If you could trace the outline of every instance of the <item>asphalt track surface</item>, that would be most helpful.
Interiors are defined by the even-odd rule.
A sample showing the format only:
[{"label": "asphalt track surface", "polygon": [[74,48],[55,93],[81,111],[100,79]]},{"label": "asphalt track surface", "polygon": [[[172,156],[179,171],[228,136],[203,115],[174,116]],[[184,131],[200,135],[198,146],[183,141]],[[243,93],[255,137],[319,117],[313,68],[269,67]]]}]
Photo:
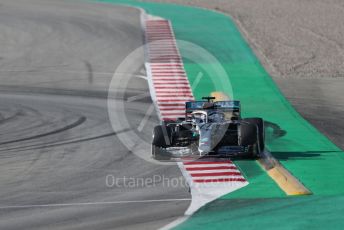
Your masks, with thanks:
[{"label": "asphalt track surface", "polygon": [[[0,0],[0,7],[0,203],[0,229],[153,229],[163,226],[183,214],[189,203],[185,198],[189,198],[188,189],[182,186],[167,186],[159,179],[149,186],[137,185],[131,188],[123,182],[110,187],[106,185],[107,174],[119,178],[151,178],[157,175],[169,178],[182,177],[177,166],[165,166],[153,164],[140,159],[126,148],[116,136],[109,121],[107,106],[107,89],[117,66],[131,52],[142,45],[142,32],[140,28],[139,13],[137,9],[73,1],[44,1],[30,0],[20,1]],[[152,101],[147,97],[125,106],[127,117],[133,128],[138,125]],[[142,68],[137,68],[135,74],[130,74],[130,87],[125,89],[125,98],[145,93],[149,90],[146,81],[138,76],[144,75]],[[153,116],[139,134],[145,140],[149,141],[152,126],[157,122],[157,118]],[[143,54],[142,59],[137,63],[137,67],[143,67]]]}]

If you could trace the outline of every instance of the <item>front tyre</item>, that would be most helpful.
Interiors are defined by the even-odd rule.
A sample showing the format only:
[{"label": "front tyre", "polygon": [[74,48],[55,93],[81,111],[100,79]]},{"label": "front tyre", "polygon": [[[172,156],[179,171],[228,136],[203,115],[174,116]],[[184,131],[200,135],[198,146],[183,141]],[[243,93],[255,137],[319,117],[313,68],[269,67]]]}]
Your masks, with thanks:
[{"label": "front tyre", "polygon": [[169,157],[167,153],[166,155],[166,148],[172,145],[172,129],[169,127],[165,125],[159,125],[154,128],[153,133],[153,138],[151,148],[152,157],[157,160],[166,160],[170,159],[170,155]]},{"label": "front tyre", "polygon": [[172,145],[172,137],[171,139],[172,133],[172,129],[168,126],[162,125],[158,125],[157,127],[156,125],[153,131],[153,136],[152,145],[163,148],[166,148]]},{"label": "front tyre", "polygon": [[248,147],[249,155],[250,153],[251,158],[255,158],[259,155],[260,151],[258,143],[258,139],[257,132],[258,132],[257,127],[256,125],[245,122],[244,122],[240,124],[239,129],[239,145]]},{"label": "front tyre", "polygon": [[170,160],[171,158],[172,157],[167,154],[165,149],[158,147],[154,145],[151,146],[152,155],[153,159],[160,161]]},{"label": "front tyre", "polygon": [[258,129],[258,136],[259,148],[259,152],[263,152],[265,148],[265,133],[264,122],[262,118],[246,118],[242,120],[248,123],[256,125]]}]

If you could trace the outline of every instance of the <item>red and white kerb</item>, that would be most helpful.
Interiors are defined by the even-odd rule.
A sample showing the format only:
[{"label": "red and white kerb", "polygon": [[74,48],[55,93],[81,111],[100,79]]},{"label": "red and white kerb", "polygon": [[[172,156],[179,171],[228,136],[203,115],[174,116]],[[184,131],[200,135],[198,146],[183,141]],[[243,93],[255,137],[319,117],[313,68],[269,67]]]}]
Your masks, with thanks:
[{"label": "red and white kerb", "polygon": [[248,183],[236,166],[231,160],[223,159],[207,158],[209,159],[187,160],[177,163],[190,188],[192,199],[191,203],[188,209],[186,210],[185,215],[191,215],[201,207],[206,204],[224,195],[232,192],[248,185]]},{"label": "red and white kerb", "polygon": [[185,72],[182,60],[176,42],[173,30],[169,21],[167,20],[160,19],[158,20],[146,20],[145,26],[146,48],[146,53],[147,59],[146,66],[150,88],[153,100],[156,105],[161,120],[175,120],[176,118],[185,116],[185,102],[194,100],[191,88]]},{"label": "red and white kerb", "polygon": [[184,161],[183,166],[188,175],[186,176],[191,180],[187,182],[198,183],[213,183],[234,182],[244,182],[245,184],[246,180],[233,162],[229,160],[215,161],[209,161],[197,160],[195,161]]},{"label": "red and white kerb", "polygon": [[[185,116],[185,102],[195,100],[183,65],[182,59],[178,50],[173,30],[169,21],[158,18],[151,17],[150,19],[144,21],[146,44],[145,48],[146,60],[145,64],[151,96],[161,121],[173,120]],[[229,193],[246,186],[248,183],[236,166],[229,160],[209,158],[205,159],[189,160],[185,159],[181,162],[177,163],[190,187],[192,198],[191,203],[185,214],[190,215],[207,203]]]}]

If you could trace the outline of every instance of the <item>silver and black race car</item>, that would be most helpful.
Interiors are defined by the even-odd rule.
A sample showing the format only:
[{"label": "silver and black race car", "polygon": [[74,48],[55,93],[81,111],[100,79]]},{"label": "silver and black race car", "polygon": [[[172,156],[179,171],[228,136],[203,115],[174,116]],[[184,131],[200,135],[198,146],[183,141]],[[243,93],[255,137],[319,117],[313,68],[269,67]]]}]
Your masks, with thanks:
[{"label": "silver and black race car", "polygon": [[203,97],[201,101],[191,101],[185,103],[185,117],[177,119],[177,121],[167,121],[155,127],[153,132],[152,149],[152,157],[158,160],[169,160],[173,158],[179,158],[187,156],[196,156],[243,157],[256,158],[263,152],[265,147],[264,140],[264,123],[262,118],[241,118],[240,107],[240,101],[214,101],[216,97]]}]

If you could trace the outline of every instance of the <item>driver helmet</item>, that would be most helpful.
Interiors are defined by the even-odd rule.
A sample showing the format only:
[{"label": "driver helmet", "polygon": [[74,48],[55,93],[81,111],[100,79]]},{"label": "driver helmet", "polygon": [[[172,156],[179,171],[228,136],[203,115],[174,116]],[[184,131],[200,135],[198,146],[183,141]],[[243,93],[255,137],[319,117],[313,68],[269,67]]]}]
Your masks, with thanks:
[{"label": "driver helmet", "polygon": [[213,113],[209,114],[209,119],[213,122],[219,122],[223,121],[225,116],[223,115],[225,114],[221,113],[215,112],[217,113]]},{"label": "driver helmet", "polygon": [[193,114],[193,117],[197,123],[205,123],[206,121],[206,115],[204,114],[197,113]]}]

